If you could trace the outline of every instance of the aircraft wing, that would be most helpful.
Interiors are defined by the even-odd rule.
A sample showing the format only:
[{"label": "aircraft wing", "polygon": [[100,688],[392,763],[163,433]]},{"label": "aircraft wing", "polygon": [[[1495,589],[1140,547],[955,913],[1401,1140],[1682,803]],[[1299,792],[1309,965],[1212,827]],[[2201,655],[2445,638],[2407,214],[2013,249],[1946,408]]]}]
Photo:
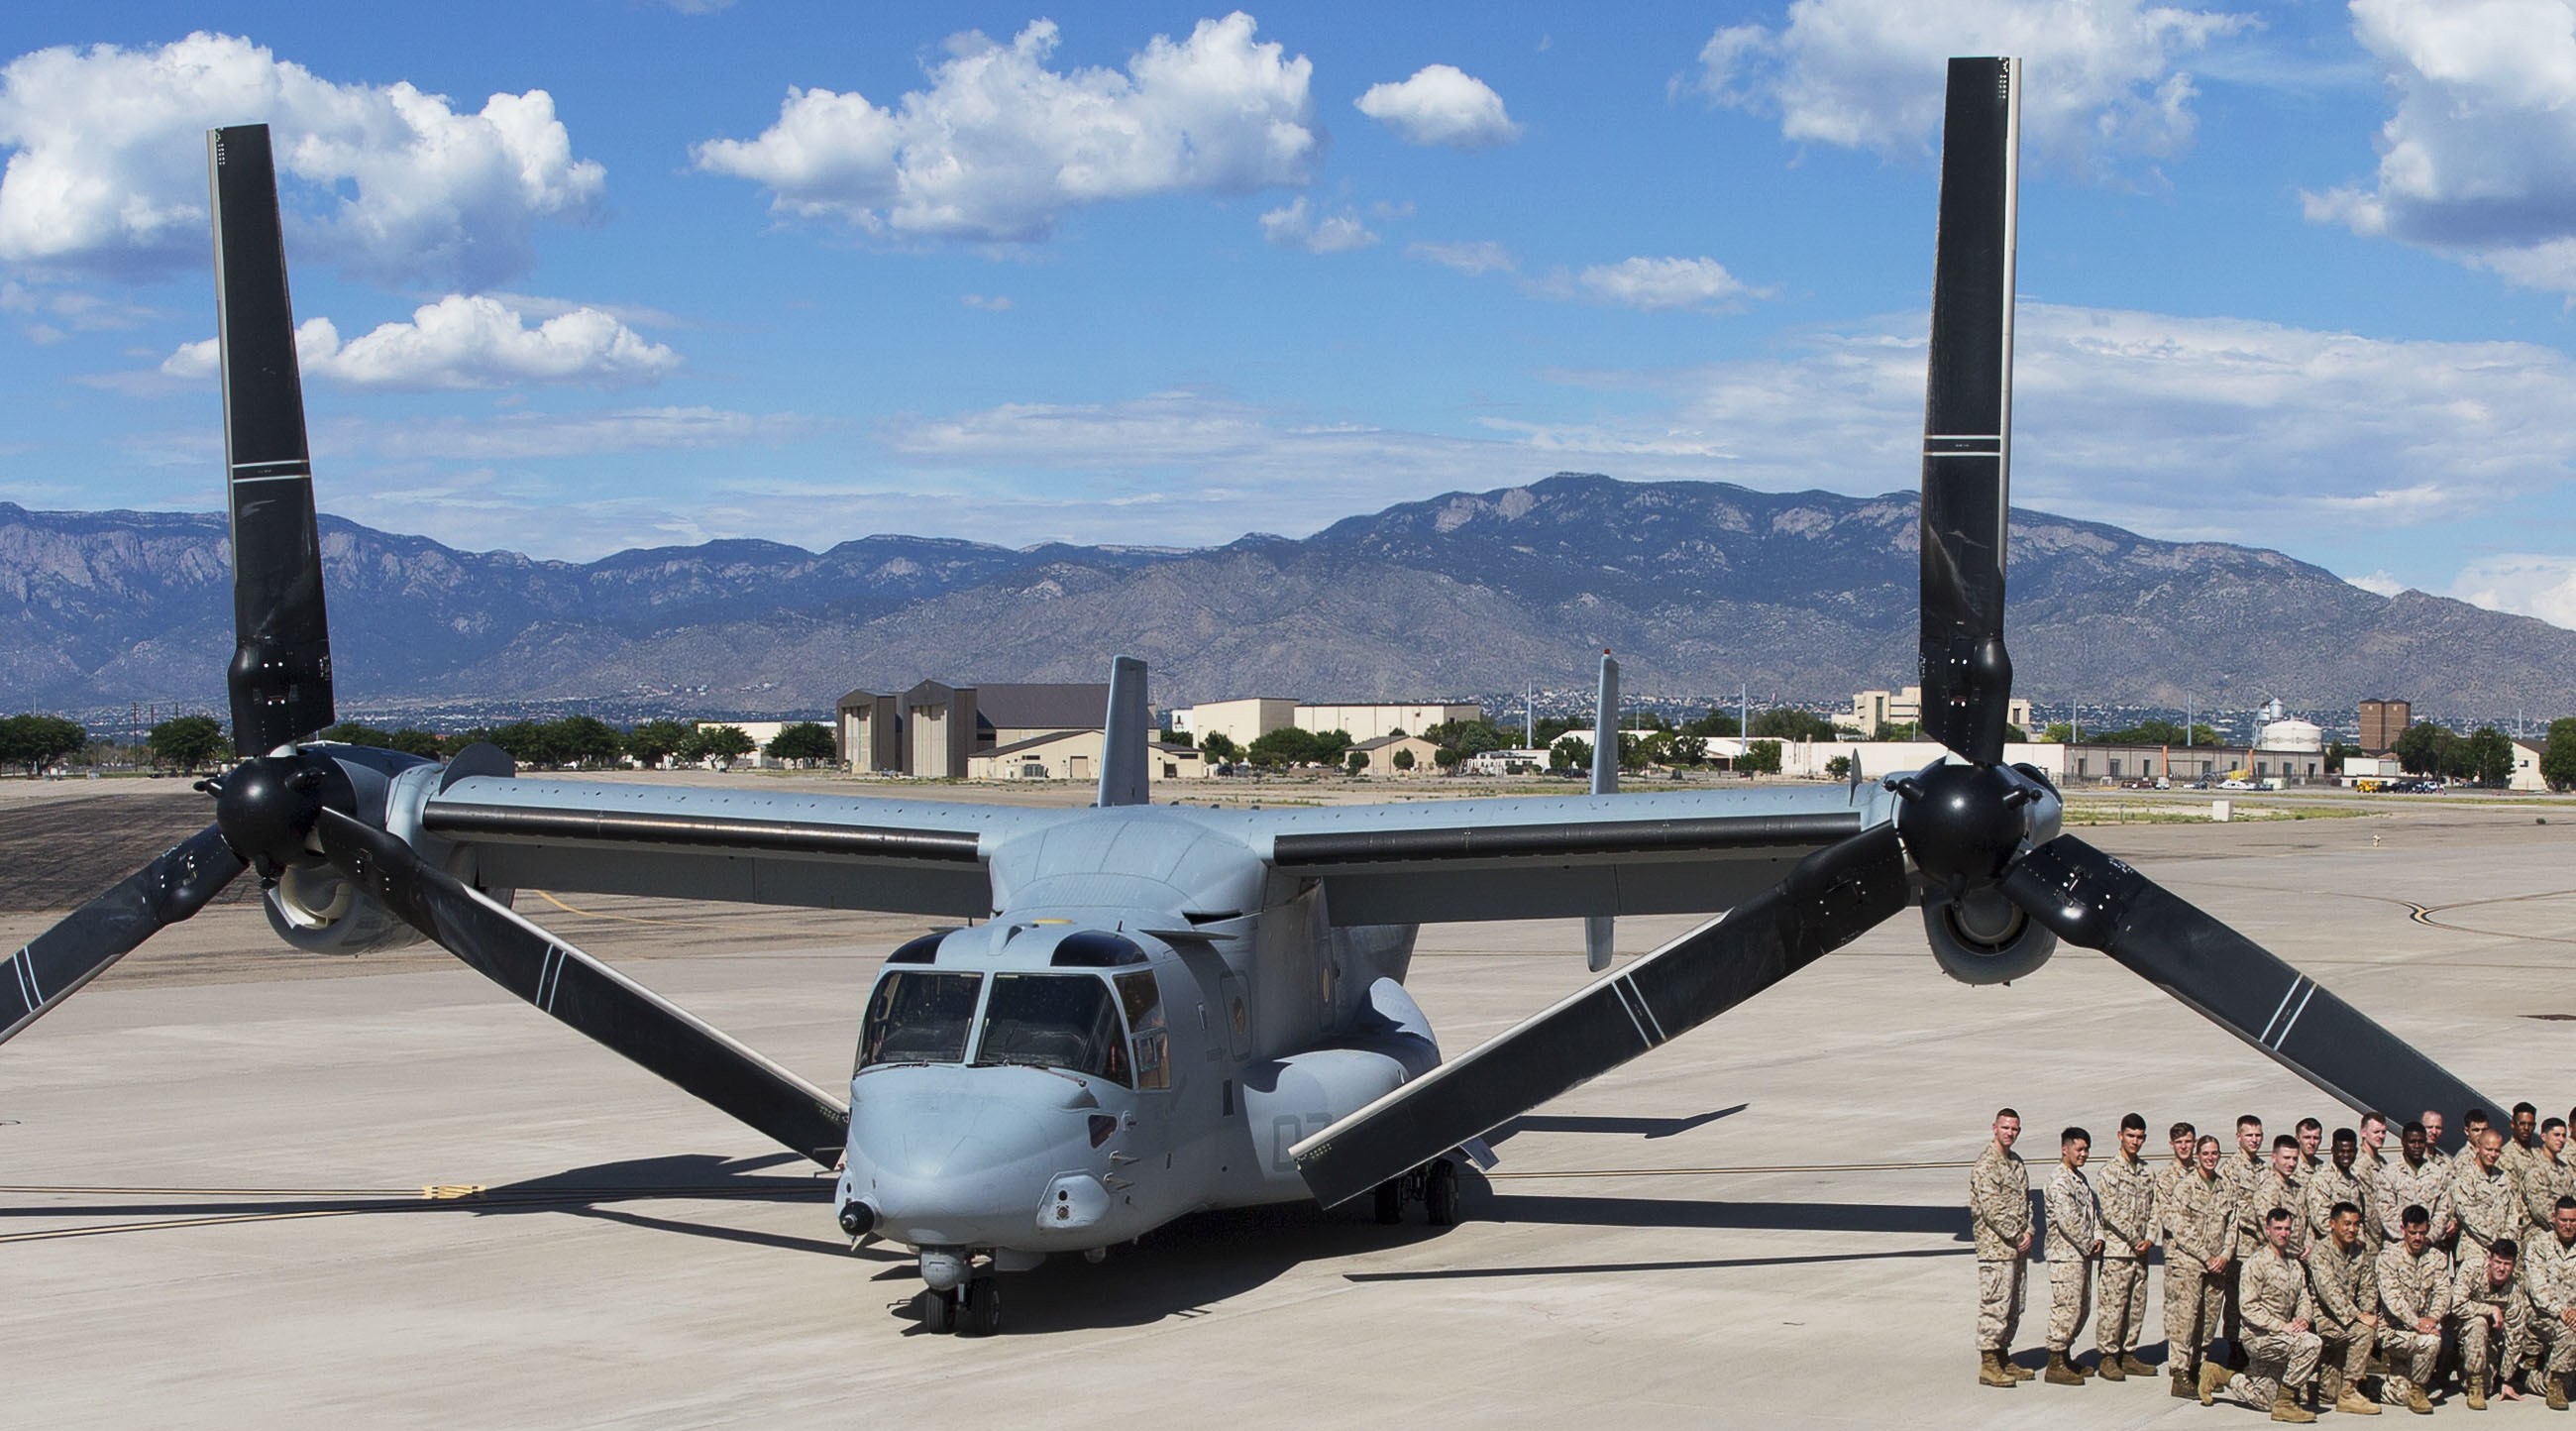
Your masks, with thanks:
[{"label": "aircraft wing", "polygon": [[463,778],[427,799],[419,823],[424,833],[473,851],[475,881],[487,888],[539,888],[976,918],[993,913],[988,861],[992,844],[1016,831],[1063,819],[1073,812],[992,805],[710,788],[485,776]]},{"label": "aircraft wing", "polygon": [[1281,873],[1321,880],[1331,921],[1340,925],[1436,922],[1721,911],[1776,885],[1801,858],[1890,819],[1893,796],[1873,784],[1515,799],[1435,800],[1404,804],[1250,812],[1252,847]]}]

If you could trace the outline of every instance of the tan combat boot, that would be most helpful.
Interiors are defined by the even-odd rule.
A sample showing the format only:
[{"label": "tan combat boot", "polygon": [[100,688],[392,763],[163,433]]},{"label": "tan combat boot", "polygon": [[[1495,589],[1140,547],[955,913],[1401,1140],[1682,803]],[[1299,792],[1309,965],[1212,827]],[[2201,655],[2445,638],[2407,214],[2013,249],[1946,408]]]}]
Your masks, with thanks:
[{"label": "tan combat boot", "polygon": [[2008,1350],[1997,1352],[2004,1370],[2017,1383],[2034,1379],[2037,1374],[2030,1369],[2022,1366],[2012,1360]]},{"label": "tan combat boot", "polygon": [[2127,1376],[2151,1377],[2155,1372],[2155,1368],[2140,1358],[2132,1351],[2124,1351],[2119,1358],[2120,1367]]},{"label": "tan combat boot", "polygon": [[2319,1409],[2352,1414],[2379,1415],[2379,1407],[2360,1392],[2359,1378],[2346,1379],[2339,1368],[2327,1368],[2325,1375],[2331,1388],[2331,1396],[2325,1387],[2320,1390]]},{"label": "tan combat boot", "polygon": [[2204,1363],[2200,1369],[2197,1384],[2197,1398],[2203,1406],[2213,1405],[2216,1394],[2226,1387],[2233,1373],[2221,1360],[2213,1359]]},{"label": "tan combat boot", "polygon": [[2313,1423],[2316,1419],[2316,1414],[2299,1405],[2295,1391],[2284,1382],[2277,1387],[2274,1402],[2271,1408],[2270,1419],[2276,1422],[2299,1424]]},{"label": "tan combat boot", "polygon": [[2170,1396],[2180,1399],[2193,1399],[2197,1397],[2195,1372],[2189,1367],[2177,1363],[2170,1375]]},{"label": "tan combat boot", "polygon": [[2469,1373],[2464,1376],[2467,1407],[2474,1411],[2482,1411],[2487,1408],[2486,1379],[2483,1372]]},{"label": "tan combat boot", "polygon": [[2052,1349],[2049,1353],[2047,1367],[2043,1378],[2049,1385],[2082,1386],[2087,1382],[2083,1372],[2070,1363],[2065,1351]]},{"label": "tan combat boot", "polygon": [[2406,1388],[2407,1404],[2409,1410],[2416,1414],[2432,1414],[2433,1406],[2422,1386],[2409,1381]]},{"label": "tan combat boot", "polygon": [[1994,1349],[1988,1349],[1980,1353],[1978,1380],[1980,1385],[2010,1388],[2018,1384],[2005,1368],[2002,1351]]},{"label": "tan combat boot", "polygon": [[2545,1371],[2539,1373],[2545,1384],[2546,1404],[2550,1410],[2564,1411],[2569,1409],[2565,1377]]},{"label": "tan combat boot", "polygon": [[2127,1373],[2119,1356],[2105,1353],[2099,1360],[2093,1371],[2094,1375],[2107,1382],[2121,1382],[2126,1380]]}]

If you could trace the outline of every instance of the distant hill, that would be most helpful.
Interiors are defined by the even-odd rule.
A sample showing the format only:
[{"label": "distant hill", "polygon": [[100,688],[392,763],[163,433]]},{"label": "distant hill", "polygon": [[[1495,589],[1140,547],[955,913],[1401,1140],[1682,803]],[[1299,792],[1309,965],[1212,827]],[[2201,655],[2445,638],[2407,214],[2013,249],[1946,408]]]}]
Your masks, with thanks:
[{"label": "distant hill", "polygon": [[[986,681],[1097,679],[1113,651],[1146,657],[1159,703],[1268,692],[1322,699],[1470,694],[1586,681],[1591,651],[1617,649],[1631,691],[1714,692],[1748,682],[1757,694],[1822,701],[1911,679],[1915,638],[1916,498],[1765,493],[1714,482],[1640,483],[1563,473],[1532,485],[1441,497],[1346,519],[1303,541],[1258,535],[1206,550],[1049,546],[1020,550],[953,540],[874,535],[818,553],[758,540],[627,551],[585,565],[465,551],[324,516],[320,530],[343,703],[604,700],[711,712],[821,710],[851,687],[896,688],[926,675]],[[2158,542],[2117,528],[2016,509],[2011,557],[2012,647],[2022,692],[2047,702],[2246,705],[2276,693],[2297,707],[2343,707],[2368,694],[2406,696],[2428,713],[2576,712],[2576,632],[2414,591],[2383,598],[2277,552],[2223,544]],[[229,552],[220,515],[32,512],[0,502],[0,685],[11,706],[90,711],[135,700],[217,700],[230,642]]]}]

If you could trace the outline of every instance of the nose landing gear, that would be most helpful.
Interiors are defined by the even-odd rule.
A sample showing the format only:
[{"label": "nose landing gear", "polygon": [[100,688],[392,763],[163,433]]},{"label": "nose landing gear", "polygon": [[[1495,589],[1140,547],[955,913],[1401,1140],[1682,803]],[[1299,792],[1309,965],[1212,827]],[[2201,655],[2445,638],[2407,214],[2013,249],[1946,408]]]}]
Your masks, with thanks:
[{"label": "nose landing gear", "polygon": [[996,1276],[986,1274],[973,1277],[959,1287],[946,1290],[925,1288],[913,1298],[915,1316],[926,1332],[981,1337],[997,1335],[1002,1326],[1002,1305]]},{"label": "nose landing gear", "polygon": [[1424,1205],[1426,1220],[1433,1227],[1449,1227],[1459,1221],[1460,1191],[1456,1161],[1446,1155],[1402,1176],[1380,1183],[1374,1191],[1374,1220],[1383,1225],[1395,1225],[1403,1220],[1406,1204],[1418,1200]]}]

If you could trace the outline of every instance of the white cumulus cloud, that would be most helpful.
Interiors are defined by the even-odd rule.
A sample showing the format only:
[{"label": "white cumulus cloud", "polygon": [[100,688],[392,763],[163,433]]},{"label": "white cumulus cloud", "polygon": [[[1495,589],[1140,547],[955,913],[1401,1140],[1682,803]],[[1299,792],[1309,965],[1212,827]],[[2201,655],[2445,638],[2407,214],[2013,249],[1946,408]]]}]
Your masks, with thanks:
[{"label": "white cumulus cloud", "polygon": [[1425,241],[1411,244],[1405,249],[1408,256],[1424,259],[1469,276],[1477,276],[1487,273],[1514,273],[1518,266],[1506,246],[1495,240],[1446,242]]},{"label": "white cumulus cloud", "polygon": [[1602,301],[1649,311],[1715,307],[1758,292],[1734,277],[1723,265],[1709,258],[1631,257],[1616,264],[1587,267],[1575,277],[1582,291]]},{"label": "white cumulus cloud", "polygon": [[2303,195],[2308,217],[2443,252],[2530,287],[2576,295],[2576,5],[2566,0],[2353,0],[2354,34],[2378,61],[2396,100],[2396,111],[2381,129],[2376,182]]},{"label": "white cumulus cloud", "polygon": [[1932,154],[1942,113],[1947,57],[1965,54],[2015,55],[2027,60],[2022,121],[2024,150],[2034,158],[2101,178],[2117,173],[2124,161],[2162,157],[2182,149],[2193,136],[2195,87],[2181,60],[2252,23],[2246,16],[2128,0],[1795,0],[1785,26],[1738,25],[1719,29],[1702,49],[1697,86],[1715,102],[1779,115],[1783,136],[1907,158]]},{"label": "white cumulus cloud", "polygon": [[526,271],[534,262],[532,235],[539,222],[590,218],[605,187],[602,166],[575,157],[546,90],[491,95],[478,112],[462,112],[403,81],[384,86],[333,83],[242,38],[201,32],[154,49],[53,47],[22,55],[0,70],[0,144],[12,149],[0,187],[0,261],[136,277],[208,261],[204,129],[263,120],[271,125],[291,234],[300,249],[365,279],[395,286],[432,282],[478,290]]},{"label": "white cumulus cloud", "polygon": [[1286,57],[1281,44],[1255,42],[1253,17],[1240,12],[1200,22],[1184,41],[1156,35],[1122,72],[1099,68],[1056,71],[1046,66],[1059,38],[1053,21],[1032,21],[1007,47],[973,31],[951,38],[947,58],[929,68],[929,86],[882,108],[858,93],[791,88],[775,125],[751,140],[714,139],[693,149],[699,169],[751,180],[771,190],[776,213],[843,220],[871,232],[946,240],[1028,242],[1046,239],[1065,212],[1088,204],[1173,192],[1243,193],[1307,183],[1324,138],[1312,122],[1309,60]]},{"label": "white cumulus cloud", "polygon": [[[669,347],[649,341],[606,312],[578,307],[528,328],[521,313],[488,296],[451,295],[417,308],[411,321],[387,323],[344,343],[329,318],[313,318],[297,326],[298,360],[304,375],[351,388],[405,390],[468,390],[526,384],[576,384],[610,388],[652,384],[678,367],[679,359]],[[219,361],[215,339],[183,345],[162,364],[161,371],[171,378],[200,379],[214,375]]]},{"label": "white cumulus cloud", "polygon": [[2527,554],[2510,554],[2477,559],[2464,568],[2448,594],[2488,609],[2536,617],[2562,627],[2576,628],[2576,557]]},{"label": "white cumulus cloud", "polygon": [[1263,213],[1259,219],[1266,241],[1274,245],[1300,249],[1310,253],[1325,254],[1351,251],[1377,244],[1379,236],[1366,228],[1355,214],[1348,212],[1318,218],[1310,209],[1307,198],[1301,195],[1289,205]]},{"label": "white cumulus cloud", "polygon": [[1448,64],[1430,64],[1402,82],[1374,84],[1353,103],[1363,114],[1388,126],[1415,145],[1442,145],[1463,150],[1478,150],[1510,143],[1520,138],[1521,126],[1509,119],[1501,96],[1481,81]]}]

